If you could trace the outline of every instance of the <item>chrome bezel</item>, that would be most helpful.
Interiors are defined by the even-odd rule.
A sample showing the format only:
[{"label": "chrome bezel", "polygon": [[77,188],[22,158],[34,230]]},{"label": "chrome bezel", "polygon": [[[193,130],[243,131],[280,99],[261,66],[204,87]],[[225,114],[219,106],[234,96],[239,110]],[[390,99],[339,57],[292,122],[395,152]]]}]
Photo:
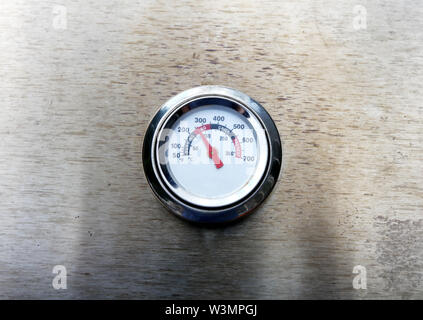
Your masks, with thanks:
[{"label": "chrome bezel", "polygon": [[[268,160],[268,143],[265,131],[260,121],[253,112],[246,108],[242,105],[231,99],[218,96],[207,96],[206,98],[202,97],[197,97],[182,104],[177,107],[170,113],[165,116],[166,118],[156,137],[156,141],[160,142],[164,141],[169,135],[168,128],[172,126],[176,118],[175,114],[182,108],[193,103],[202,103],[202,101],[211,99],[226,100],[223,102],[228,102],[232,103],[246,111],[246,114],[251,114],[250,118],[246,118],[246,120],[254,131],[258,147],[258,160],[254,172],[251,176],[249,181],[240,189],[225,197],[217,198],[208,198],[196,196],[183,188],[177,186],[173,186],[174,180],[167,172],[167,163],[168,159],[164,156],[163,152],[159,152],[159,147],[160,143],[155,143],[155,150],[156,160],[153,167],[160,175],[160,181],[163,181],[170,190],[174,194],[183,201],[191,205],[198,207],[203,207],[216,210],[222,207],[231,205],[240,201],[250,194],[257,186],[262,179],[266,169]],[[238,109],[239,117],[244,115]],[[207,104],[200,107],[207,107],[210,105]],[[230,107],[221,105],[229,109]]]},{"label": "chrome bezel", "polygon": [[[152,190],[165,207],[178,216],[191,221],[206,223],[216,223],[234,220],[252,211],[269,195],[277,180],[281,168],[282,154],[281,142],[277,128],[269,115],[261,105],[246,95],[234,89],[218,86],[202,86],[187,90],[175,96],[166,102],[157,112],[148,126],[144,139],[142,156],[145,175]],[[234,102],[253,113],[264,129],[268,147],[267,168],[255,187],[241,199],[225,206],[202,206],[191,203],[174,193],[163,179],[162,174],[159,168],[157,153],[158,139],[167,120],[181,107],[192,101],[210,97],[216,97]]]}]

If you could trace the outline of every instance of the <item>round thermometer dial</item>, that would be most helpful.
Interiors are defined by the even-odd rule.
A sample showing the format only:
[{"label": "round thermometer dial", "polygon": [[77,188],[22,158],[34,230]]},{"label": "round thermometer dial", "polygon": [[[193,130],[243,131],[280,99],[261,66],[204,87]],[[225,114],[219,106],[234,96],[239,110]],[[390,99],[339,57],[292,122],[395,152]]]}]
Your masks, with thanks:
[{"label": "round thermometer dial", "polygon": [[187,90],[169,100],[157,113],[151,122],[145,136],[143,151],[143,162],[146,176],[154,192],[167,208],[179,216],[192,221],[213,223],[234,220],[253,210],[267,197],[276,182],[281,166],[281,145],[278,132],[272,120],[262,106],[241,92],[229,88],[214,86],[204,86]]}]

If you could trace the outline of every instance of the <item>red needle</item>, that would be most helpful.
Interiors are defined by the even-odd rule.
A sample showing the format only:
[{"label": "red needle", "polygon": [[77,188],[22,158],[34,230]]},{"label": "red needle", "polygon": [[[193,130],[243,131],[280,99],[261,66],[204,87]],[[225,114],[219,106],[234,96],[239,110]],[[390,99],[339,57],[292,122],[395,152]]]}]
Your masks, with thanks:
[{"label": "red needle", "polygon": [[212,147],[204,135],[202,131],[201,127],[200,127],[196,129],[197,133],[200,134],[201,137],[205,145],[208,150],[208,155],[210,159],[212,159],[217,169],[221,168],[223,166],[223,162],[221,160],[218,155],[218,152],[216,148]]}]

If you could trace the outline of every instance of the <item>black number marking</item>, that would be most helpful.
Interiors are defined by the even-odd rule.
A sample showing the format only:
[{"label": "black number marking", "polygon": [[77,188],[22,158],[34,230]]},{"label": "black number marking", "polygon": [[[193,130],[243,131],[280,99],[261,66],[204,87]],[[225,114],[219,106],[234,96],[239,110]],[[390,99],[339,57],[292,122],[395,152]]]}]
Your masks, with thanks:
[{"label": "black number marking", "polygon": [[245,127],[245,125],[243,124],[234,124],[233,127],[233,129],[244,129]]},{"label": "black number marking", "polygon": [[201,124],[206,123],[207,119],[206,121],[206,118],[201,118],[195,117],[195,123],[203,123]]},{"label": "black number marking", "polygon": [[189,128],[187,127],[178,127],[177,130],[178,134],[180,132],[185,132],[189,133]]}]

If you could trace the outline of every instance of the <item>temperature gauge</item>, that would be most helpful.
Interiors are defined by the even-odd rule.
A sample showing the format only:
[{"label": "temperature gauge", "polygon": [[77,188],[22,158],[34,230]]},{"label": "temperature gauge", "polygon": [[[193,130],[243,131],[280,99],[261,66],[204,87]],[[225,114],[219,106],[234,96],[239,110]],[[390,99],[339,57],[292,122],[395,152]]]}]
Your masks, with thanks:
[{"label": "temperature gauge", "polygon": [[161,202],[172,212],[190,221],[210,223],[224,222],[234,220],[252,211],[269,195],[277,180],[281,166],[282,153],[279,135],[275,125],[262,106],[243,93],[232,89],[216,86],[202,86],[185,91],[172,98],[161,107],[152,120],[145,135],[143,149],[143,161],[145,174],[152,189]]}]

